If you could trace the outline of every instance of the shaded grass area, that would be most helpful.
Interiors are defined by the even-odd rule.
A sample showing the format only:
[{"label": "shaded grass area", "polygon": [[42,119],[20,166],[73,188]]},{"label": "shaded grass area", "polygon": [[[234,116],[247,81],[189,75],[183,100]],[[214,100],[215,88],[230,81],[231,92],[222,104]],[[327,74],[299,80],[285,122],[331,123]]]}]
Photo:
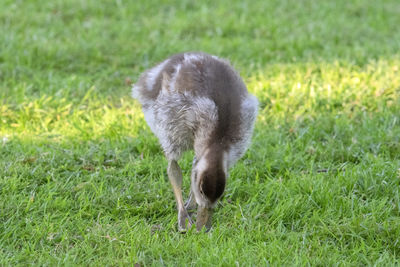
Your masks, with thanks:
[{"label": "shaded grass area", "polygon": [[[120,1],[71,1],[43,2],[34,1],[3,1],[0,6],[0,263],[6,265],[25,264],[56,265],[125,265],[137,263],[144,265],[307,265],[397,265],[400,252],[400,157],[400,30],[400,5],[395,1],[211,1],[147,1],[139,4]],[[242,74],[250,90],[260,100],[260,110],[252,145],[248,153],[232,170],[224,198],[218,206],[212,231],[207,234],[188,233],[184,235],[177,233],[175,203],[165,171],[166,163],[156,139],[145,124],[139,105],[129,97],[130,83],[136,79],[141,71],[173,53],[189,50],[201,50],[229,58]],[[184,188],[188,190],[192,153],[187,153],[180,163],[185,175]]]}]

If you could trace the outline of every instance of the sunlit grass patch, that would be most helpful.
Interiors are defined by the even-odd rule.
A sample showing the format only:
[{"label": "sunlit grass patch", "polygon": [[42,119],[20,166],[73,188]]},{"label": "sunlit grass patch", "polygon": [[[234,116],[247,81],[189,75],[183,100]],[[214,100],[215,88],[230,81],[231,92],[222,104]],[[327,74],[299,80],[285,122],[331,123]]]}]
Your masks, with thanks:
[{"label": "sunlit grass patch", "polygon": [[102,138],[115,139],[126,136],[137,137],[139,129],[143,129],[143,117],[140,106],[127,97],[116,103],[111,102],[105,98],[92,92],[96,89],[91,88],[85,97],[83,97],[79,103],[73,103],[69,100],[65,98],[55,98],[51,96],[43,96],[39,99],[29,100],[16,104],[4,104],[1,108],[2,115],[0,127],[5,134],[12,135],[34,136],[37,135],[60,135],[64,137],[75,138],[79,140],[85,140]]},{"label": "sunlit grass patch", "polygon": [[399,59],[372,61],[364,66],[359,67],[343,62],[327,63],[323,62],[315,63],[281,64],[269,66],[248,79],[248,86],[257,96],[261,103],[261,107],[266,112],[261,114],[260,119],[264,119],[264,115],[272,116],[278,119],[294,119],[304,116],[317,116],[323,113],[335,113],[353,116],[361,112],[380,112],[386,109],[397,109],[400,99],[400,80],[399,69],[400,63]]}]

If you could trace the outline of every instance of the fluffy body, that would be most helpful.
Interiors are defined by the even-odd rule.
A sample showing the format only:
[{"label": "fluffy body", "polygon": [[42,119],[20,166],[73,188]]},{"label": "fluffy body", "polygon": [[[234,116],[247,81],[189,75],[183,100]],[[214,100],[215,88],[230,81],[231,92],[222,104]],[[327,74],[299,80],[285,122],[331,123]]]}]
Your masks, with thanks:
[{"label": "fluffy body", "polygon": [[[173,58],[176,65],[172,67],[167,65],[172,61],[167,59],[144,73],[140,78],[138,83],[133,87],[132,94],[142,105],[145,119],[152,131],[159,139],[162,147],[168,159],[178,160],[185,151],[191,149],[195,150],[198,159],[201,155],[218,122],[218,108],[215,103],[212,95],[207,95],[207,91],[203,90],[210,83],[203,80],[210,78],[196,69],[196,63],[213,60],[220,62],[222,67],[231,69],[226,60],[200,53],[184,53],[182,59],[182,54],[176,55]],[[228,158],[228,167],[233,166],[237,160],[243,156],[250,142],[257,111],[258,102],[256,98],[244,91],[238,108],[240,116],[230,130],[237,132],[236,137],[225,141]],[[178,87],[182,84],[177,84],[177,80],[187,75],[198,74],[198,77],[190,77],[201,86],[194,88],[187,86]],[[194,73],[184,72],[180,69],[195,69]],[[232,74],[237,75],[234,71]]]}]

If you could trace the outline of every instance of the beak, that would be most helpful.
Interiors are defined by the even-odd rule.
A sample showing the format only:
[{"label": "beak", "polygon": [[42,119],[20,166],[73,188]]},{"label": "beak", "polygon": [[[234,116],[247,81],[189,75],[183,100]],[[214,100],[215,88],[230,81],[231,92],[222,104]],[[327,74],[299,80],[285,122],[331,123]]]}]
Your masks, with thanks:
[{"label": "beak", "polygon": [[206,232],[208,232],[210,230],[211,226],[213,210],[209,208],[199,206],[197,211],[196,228],[199,233],[205,225],[206,228]]}]

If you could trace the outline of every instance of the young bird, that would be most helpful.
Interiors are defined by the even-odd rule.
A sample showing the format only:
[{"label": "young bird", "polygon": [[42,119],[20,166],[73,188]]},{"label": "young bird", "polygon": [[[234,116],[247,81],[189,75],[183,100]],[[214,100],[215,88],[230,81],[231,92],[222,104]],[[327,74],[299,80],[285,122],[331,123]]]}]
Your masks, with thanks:
[{"label": "young bird", "polygon": [[[182,231],[194,224],[188,212],[198,207],[197,212],[196,227],[199,232],[204,226],[209,230],[211,226],[212,210],[224,192],[229,169],[241,158],[249,146],[257,114],[258,102],[256,98],[248,92],[244,83],[238,74],[230,65],[228,61],[205,53],[195,52],[174,55],[143,73],[132,89],[132,94],[141,104],[145,119],[152,131],[158,138],[168,162],[167,173],[175,195],[178,211],[178,229]],[[191,189],[188,201],[184,204],[181,190],[182,180],[182,172],[177,162],[185,151],[190,149],[194,150],[195,155],[191,175]]]}]

